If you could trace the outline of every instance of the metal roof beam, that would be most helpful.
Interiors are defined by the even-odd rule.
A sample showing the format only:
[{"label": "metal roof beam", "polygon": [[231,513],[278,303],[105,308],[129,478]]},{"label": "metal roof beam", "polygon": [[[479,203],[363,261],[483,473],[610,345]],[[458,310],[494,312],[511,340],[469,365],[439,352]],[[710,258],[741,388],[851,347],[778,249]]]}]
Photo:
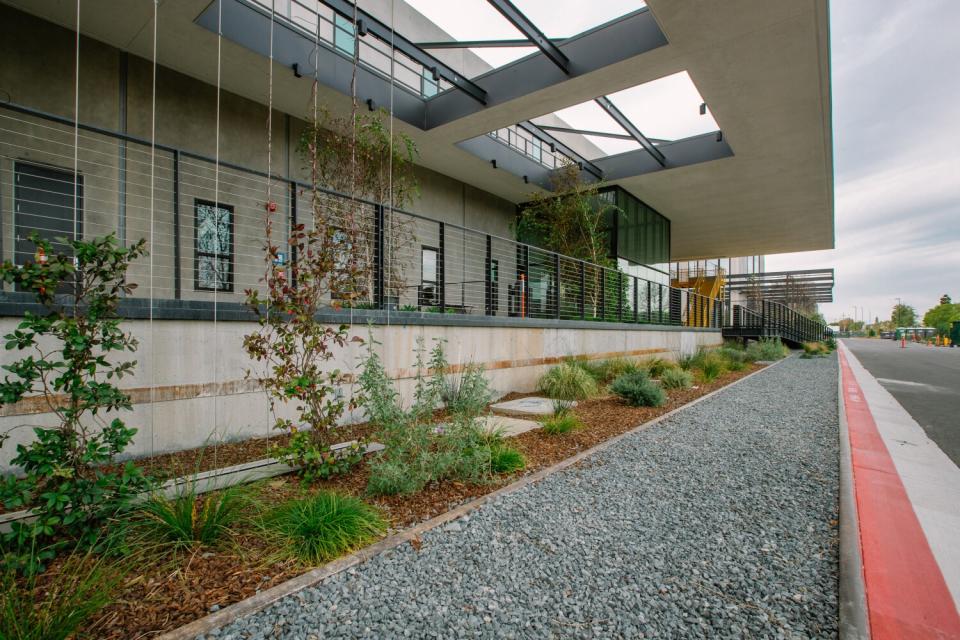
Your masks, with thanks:
[{"label": "metal roof beam", "polygon": [[487,1],[510,22],[534,45],[538,48],[558,67],[566,74],[570,74],[570,63],[569,59],[552,40],[547,37],[532,21],[509,0],[489,0]]},{"label": "metal roof beam", "polygon": [[525,121],[517,124],[517,126],[542,139],[549,145],[551,145],[564,154],[568,156],[581,165],[582,169],[594,175],[597,179],[602,180],[604,176],[603,171],[593,162],[585,158],[557,139],[546,132],[539,126],[529,121]]},{"label": "metal roof beam", "polygon": [[654,145],[606,96],[600,96],[594,100],[600,106],[629,134],[659,163],[661,167],[666,167],[666,159],[663,153],[658,149]]},{"label": "metal roof beam", "polygon": [[[521,47],[527,47],[531,48],[537,46],[527,39],[500,39],[498,40],[475,40],[453,41],[439,41],[419,42],[415,44],[422,49],[450,49],[473,48],[498,48]],[[551,41],[557,44],[563,42],[563,39],[551,39]]]},{"label": "metal roof beam", "polygon": [[579,129],[573,128],[539,124],[538,127],[543,130],[582,135],[586,135],[633,141],[635,139],[631,135]]},{"label": "metal roof beam", "polygon": [[[438,75],[483,105],[487,103],[487,95],[485,90],[455,70],[428,53],[409,40],[386,25],[370,14],[357,7],[356,11],[357,19],[363,21],[363,25],[367,31],[425,67],[431,71],[435,69]],[[352,21],[354,14],[354,4],[346,0],[322,0],[325,4],[344,17]]]}]

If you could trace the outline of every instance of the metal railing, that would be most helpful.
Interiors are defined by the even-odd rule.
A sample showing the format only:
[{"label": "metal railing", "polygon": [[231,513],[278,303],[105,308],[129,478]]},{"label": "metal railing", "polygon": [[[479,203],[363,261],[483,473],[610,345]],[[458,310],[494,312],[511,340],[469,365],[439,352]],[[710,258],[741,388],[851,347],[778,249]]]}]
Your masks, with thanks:
[{"label": "metal railing", "polygon": [[807,317],[780,303],[762,300],[752,308],[742,305],[732,305],[732,323],[722,329],[725,337],[757,338],[780,338],[784,341],[796,345],[806,342],[822,341],[827,335],[827,326]]},{"label": "metal railing", "polygon": [[[276,238],[284,237],[293,224],[311,224],[317,199],[313,186],[288,176],[272,175],[158,143],[151,152],[149,141],[81,123],[75,150],[73,121],[25,107],[0,104],[0,193],[4,194],[0,232],[5,256],[23,256],[19,243],[31,231],[61,236],[65,217],[74,213],[57,209],[56,198],[73,189],[74,153],[82,186],[80,212],[84,237],[116,233],[127,244],[146,237],[151,255],[132,265],[129,279],[140,284],[132,298],[243,304],[246,289],[264,289],[264,212],[269,184]],[[726,311],[721,300],[559,254],[504,237],[320,190],[321,202],[331,216],[349,210],[360,228],[359,248],[369,262],[369,297],[352,303],[352,307],[390,311],[521,318],[615,322],[721,328]],[[217,203],[230,213],[224,220],[230,253],[199,256],[197,240],[200,209]],[[17,186],[20,165],[54,168],[53,176],[27,190]],[[201,257],[223,266],[222,283],[215,292],[202,284]],[[344,306],[328,296],[326,305]]]}]

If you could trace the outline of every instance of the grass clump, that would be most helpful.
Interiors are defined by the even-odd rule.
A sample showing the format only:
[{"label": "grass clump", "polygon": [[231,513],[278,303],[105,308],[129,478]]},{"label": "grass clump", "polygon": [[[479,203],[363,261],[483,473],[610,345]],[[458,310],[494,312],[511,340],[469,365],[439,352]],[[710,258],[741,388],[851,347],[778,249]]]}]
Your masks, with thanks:
[{"label": "grass clump", "polygon": [[172,499],[160,494],[153,495],[143,504],[138,513],[132,516],[133,528],[140,532],[140,539],[148,542],[180,548],[215,545],[229,535],[232,526],[242,515],[244,507],[250,502],[246,487],[236,486],[203,495],[197,495],[196,483],[190,483]]},{"label": "grass clump", "polygon": [[264,516],[263,526],[268,536],[274,539],[281,555],[294,558],[303,564],[316,566],[345,553],[365,545],[385,533],[387,525],[376,509],[356,497],[325,491],[304,498],[287,501]]},{"label": "grass clump", "polygon": [[807,359],[821,357],[826,357],[831,351],[827,345],[821,342],[806,342],[802,344],[802,346],[804,352],[800,357]]},{"label": "grass clump", "polygon": [[582,425],[577,417],[571,413],[565,412],[554,416],[544,421],[542,429],[544,433],[553,436],[566,434],[581,428]]},{"label": "grass clump", "polygon": [[[121,566],[115,563],[108,564],[104,554],[97,555],[90,551],[76,551],[44,574],[32,573],[21,575],[15,568],[5,567],[0,575],[0,637],[4,640],[64,640],[75,637],[76,632],[112,601],[114,594],[122,582],[125,572]],[[27,553],[40,553],[36,549]]]},{"label": "grass clump", "polygon": [[786,346],[782,344],[780,338],[769,339],[765,338],[758,341],[750,343],[746,350],[746,352],[753,361],[773,361],[781,359],[790,353]]},{"label": "grass clump", "polygon": [[598,389],[596,379],[580,365],[564,362],[546,372],[540,379],[537,385],[538,391],[554,399],[569,401],[584,400],[596,394]]},{"label": "grass clump", "polygon": [[503,474],[512,473],[523,469],[526,465],[525,457],[517,450],[509,446],[501,444],[497,444],[490,448],[490,463],[491,469],[494,473]]},{"label": "grass clump", "polygon": [[659,358],[652,358],[644,363],[646,369],[649,373],[651,377],[657,378],[661,378],[665,372],[676,369],[677,365],[670,361]]},{"label": "grass clump", "polygon": [[661,385],[666,389],[686,389],[692,386],[694,379],[693,374],[688,371],[678,368],[671,368],[664,371],[660,377]]},{"label": "grass clump", "polygon": [[633,406],[648,406],[655,407],[662,406],[666,401],[666,395],[661,387],[652,381],[643,370],[622,375],[609,386],[612,392]]},{"label": "grass clump", "polygon": [[722,356],[717,353],[706,353],[699,361],[696,367],[700,378],[703,382],[708,383],[712,382],[719,378],[727,369],[727,364]]}]

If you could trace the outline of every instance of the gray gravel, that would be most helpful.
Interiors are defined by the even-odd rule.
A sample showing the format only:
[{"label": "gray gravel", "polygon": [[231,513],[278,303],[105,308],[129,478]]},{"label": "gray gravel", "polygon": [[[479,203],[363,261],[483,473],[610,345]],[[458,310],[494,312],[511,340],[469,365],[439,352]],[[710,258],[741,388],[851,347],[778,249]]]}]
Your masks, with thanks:
[{"label": "gray gravel", "polygon": [[223,640],[274,638],[628,638],[725,637],[820,638],[837,636],[837,536],[838,472],[837,365],[835,357],[811,360],[794,358],[626,440],[616,447],[485,506],[469,516],[424,535],[419,553],[407,544],[279,602],[208,637]]}]

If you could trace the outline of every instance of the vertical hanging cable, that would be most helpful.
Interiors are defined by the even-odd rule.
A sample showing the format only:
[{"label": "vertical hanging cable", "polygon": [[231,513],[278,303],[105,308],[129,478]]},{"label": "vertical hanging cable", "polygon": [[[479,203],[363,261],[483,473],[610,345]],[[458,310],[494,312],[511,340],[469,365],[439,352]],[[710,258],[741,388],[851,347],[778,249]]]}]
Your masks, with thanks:
[{"label": "vertical hanging cable", "polygon": [[[396,52],[395,47],[395,1],[391,0],[390,46],[391,50],[390,81],[389,110],[389,143],[388,174],[388,210],[384,216],[380,232],[386,236],[383,242],[378,243],[384,250],[384,255],[380,257],[384,277],[381,278],[382,288],[387,289],[386,283],[392,282],[392,263],[390,259],[393,255],[393,224],[394,220],[393,177],[394,111],[394,92]],[[390,325],[390,304],[387,304],[386,325]],[[385,299],[381,292],[381,300]]]},{"label": "vertical hanging cable", "polygon": [[[220,120],[221,98],[222,36],[222,9],[223,3],[221,0],[218,4],[217,31],[217,52],[215,138],[214,216],[216,246],[214,255],[213,326],[214,337],[213,346],[214,350],[213,413],[213,431],[211,435],[215,435],[219,429],[218,412],[220,389],[220,377],[219,367],[220,363],[218,337],[218,293],[221,285],[220,260],[221,241],[220,226],[219,181],[220,157]],[[213,441],[214,467],[217,468],[217,455],[218,451],[217,442],[214,437]]]},{"label": "vertical hanging cable", "polygon": [[[272,196],[272,135],[273,91],[274,41],[275,0],[271,0],[270,32],[269,37],[268,100],[267,131],[267,156],[266,199],[265,214],[268,218],[266,227],[268,231],[266,240],[268,252],[267,260],[272,261],[267,266],[267,275],[271,278],[275,276],[276,267],[274,262],[274,256],[269,253],[272,240],[270,233],[272,232],[273,205]],[[284,146],[289,156],[289,139]],[[268,437],[271,428],[268,420],[266,427]]]},{"label": "vertical hanging cable", "polygon": [[153,0],[153,34],[152,57],[151,115],[150,158],[150,214],[149,289],[149,328],[151,348],[150,385],[150,399],[151,455],[155,455],[155,440],[156,428],[155,424],[156,380],[155,370],[156,366],[156,337],[154,331],[154,256],[156,252],[156,245],[154,241],[155,203],[155,161],[156,139],[156,101],[158,0]]},{"label": "vertical hanging cable", "polygon": [[[81,0],[77,0],[76,4],[75,47],[75,78],[74,113],[74,170],[73,193],[73,237],[75,241],[80,240],[79,233],[78,188],[79,176],[78,162],[79,158],[78,150],[79,136],[79,105],[80,31]],[[76,255],[73,260],[76,262]]]}]

